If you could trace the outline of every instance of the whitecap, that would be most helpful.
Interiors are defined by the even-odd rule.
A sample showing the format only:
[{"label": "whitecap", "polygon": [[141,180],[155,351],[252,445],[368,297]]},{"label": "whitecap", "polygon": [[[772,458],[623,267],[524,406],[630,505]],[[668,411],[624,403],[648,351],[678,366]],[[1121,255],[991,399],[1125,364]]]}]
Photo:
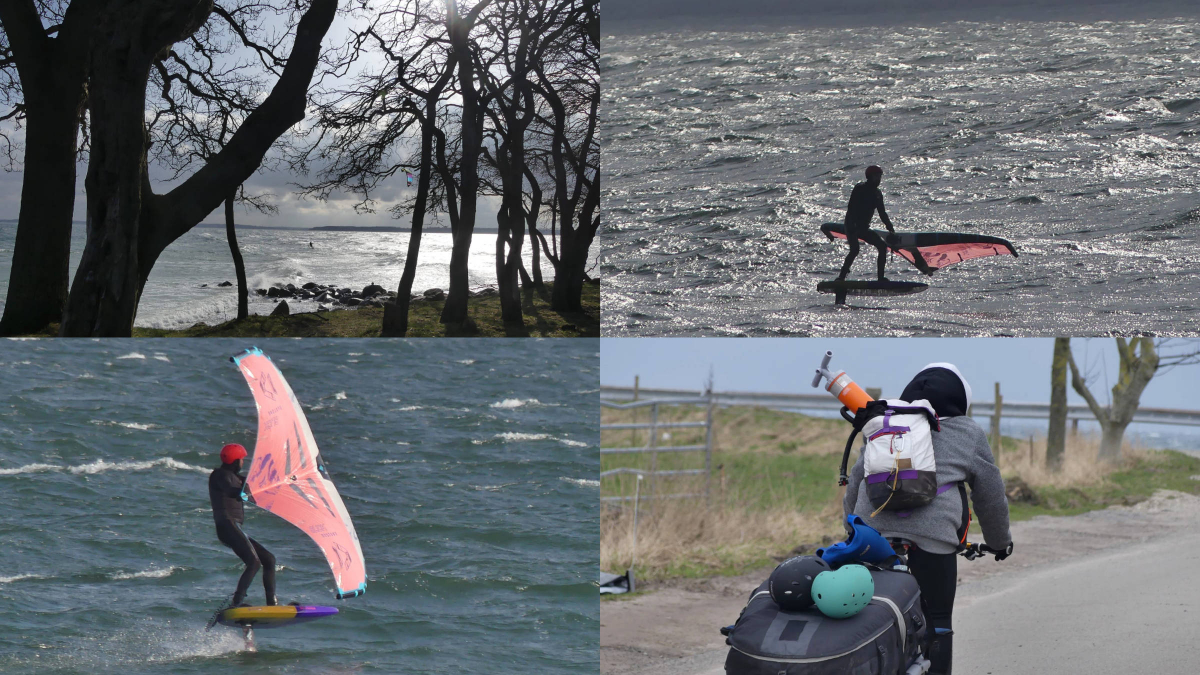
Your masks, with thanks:
[{"label": "whitecap", "polygon": [[58,471],[63,469],[64,467],[56,465],[41,463],[34,463],[11,469],[0,469],[0,475],[13,475],[51,471]]},{"label": "whitecap", "polygon": [[539,433],[532,434],[519,432],[503,432],[494,436],[494,438],[501,439],[505,441],[535,441],[539,440],[554,439],[549,434]]},{"label": "whitecap", "polygon": [[347,397],[345,391],[341,391],[334,394],[334,399],[337,400],[345,400]]},{"label": "whitecap", "polygon": [[600,481],[598,480],[564,477],[560,477],[560,480],[578,485],[582,487],[600,487]]},{"label": "whitecap", "polygon": [[34,574],[18,574],[13,576],[0,576],[0,584],[5,584],[27,579],[46,579],[50,577]]},{"label": "whitecap", "polygon": [[143,578],[166,578],[178,570],[183,568],[172,566],[166,569],[152,568],[142,571],[129,573],[121,572],[114,573],[109,575],[110,579],[121,580]]},{"label": "whitecap", "polygon": [[558,439],[561,444],[571,447],[588,447],[589,444],[584,442],[572,440],[573,439]]},{"label": "whitecap", "polygon": [[132,352],[122,356],[117,357],[118,360],[125,359],[135,359],[146,360],[146,355],[136,352]]},{"label": "whitecap", "polygon": [[461,359],[463,360],[459,360],[456,362],[462,364],[467,365],[471,365],[477,362],[473,359]]},{"label": "whitecap", "polygon": [[202,473],[209,473],[208,469],[184,463],[171,458],[160,458],[155,460],[138,462],[109,462],[103,459],[99,459],[92,462],[68,468],[69,472],[77,475],[81,474],[92,475],[112,470],[129,471],[143,470],[160,467],[175,470],[187,470]]},{"label": "whitecap", "polygon": [[521,407],[527,405],[540,405],[540,402],[536,399],[505,399],[502,401],[490,404],[490,408],[501,408],[508,409]]}]

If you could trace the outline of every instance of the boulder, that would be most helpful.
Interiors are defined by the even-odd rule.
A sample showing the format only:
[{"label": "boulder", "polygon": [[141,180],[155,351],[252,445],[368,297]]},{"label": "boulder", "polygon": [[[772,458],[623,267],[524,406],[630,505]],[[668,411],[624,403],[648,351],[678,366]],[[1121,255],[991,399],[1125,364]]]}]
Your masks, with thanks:
[{"label": "boulder", "polygon": [[477,292],[476,295],[478,297],[486,297],[498,295],[498,290],[493,287],[485,287]]},{"label": "boulder", "polygon": [[289,283],[285,286],[288,291],[289,291],[293,293],[297,290],[297,288],[294,284],[290,283]]},{"label": "boulder", "polygon": [[334,299],[327,291],[316,298],[317,303],[327,303]]},{"label": "boulder", "polygon": [[289,297],[290,293],[286,289],[282,289],[278,287],[273,286],[267,290],[266,295],[271,298]]},{"label": "boulder", "polygon": [[268,293],[267,289],[266,289],[258,288],[260,289],[255,289],[255,293],[260,296],[266,296]]},{"label": "boulder", "polygon": [[317,287],[319,285],[314,282],[307,282],[301,287],[306,290],[311,290]]},{"label": "boulder", "polygon": [[198,287],[202,288],[206,288],[209,286],[206,284],[202,284]]},{"label": "boulder", "polygon": [[353,297],[349,297],[344,301],[346,305],[351,306],[356,306],[362,304],[363,301],[359,298]]},{"label": "boulder", "polygon": [[228,287],[233,285],[232,282],[228,281],[224,281],[216,285],[219,287]]},{"label": "boulder", "polygon": [[290,313],[290,309],[286,300],[281,300],[270,314],[270,316],[288,316]]},{"label": "boulder", "polygon": [[423,295],[426,300],[435,301],[444,300],[445,296],[445,292],[439,288],[434,288],[424,291]]},{"label": "boulder", "polygon": [[386,293],[386,289],[376,284],[369,284],[362,291],[362,297],[367,298]]}]

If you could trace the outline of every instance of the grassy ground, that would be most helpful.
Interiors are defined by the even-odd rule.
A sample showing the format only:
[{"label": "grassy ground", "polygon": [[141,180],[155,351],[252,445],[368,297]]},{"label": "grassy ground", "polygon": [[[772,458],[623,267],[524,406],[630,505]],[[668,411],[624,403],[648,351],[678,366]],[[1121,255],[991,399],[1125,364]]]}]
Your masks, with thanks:
[{"label": "grassy ground", "polygon": [[[550,337],[599,337],[600,295],[599,284],[585,283],[582,300],[584,311],[577,313],[551,311],[549,299],[551,287],[548,283],[545,296],[530,292],[524,294],[523,312],[524,318],[523,327],[506,327],[501,318],[499,298],[495,295],[469,298],[468,307],[469,323],[459,326],[448,326],[439,322],[444,301],[414,300],[410,307],[408,337],[492,337],[515,336]],[[134,327],[133,337],[379,337],[384,309],[365,307],[316,313],[302,313],[276,317],[252,315],[243,320],[234,320],[212,326],[201,323],[182,330],[166,330]],[[52,324],[37,335],[57,336],[58,324]]]},{"label": "grassy ground", "polygon": [[[841,489],[835,483],[849,426],[843,422],[757,408],[735,407],[714,410],[713,470],[708,499],[643,499],[636,538],[639,577],[647,580],[737,574],[771,564],[793,552],[807,552],[841,538]],[[1044,440],[1004,438],[998,460],[1008,486],[1011,516],[1016,521],[1040,515],[1071,515],[1116,504],[1134,504],[1162,488],[1200,494],[1200,458],[1175,452],[1126,449],[1126,459],[1115,466],[1094,462],[1099,439],[1081,435],[1070,438],[1062,470],[1053,473],[1044,467]],[[632,509],[609,506],[603,510],[601,528],[601,565],[606,570],[626,569],[633,555]],[[656,460],[658,470],[703,467],[703,453],[677,453],[604,455],[602,469],[625,466],[649,469]],[[704,482],[692,477],[645,480],[640,489],[642,497],[681,492],[704,492]],[[603,447],[638,447],[647,445],[646,432],[616,430],[603,432]],[[661,407],[659,421],[702,421],[705,412],[701,407]],[[635,478],[624,474],[602,480],[602,495],[633,495]],[[669,438],[658,438],[658,446],[703,443],[702,430],[671,429]],[[649,421],[649,410],[605,410],[601,416],[604,423]]]}]

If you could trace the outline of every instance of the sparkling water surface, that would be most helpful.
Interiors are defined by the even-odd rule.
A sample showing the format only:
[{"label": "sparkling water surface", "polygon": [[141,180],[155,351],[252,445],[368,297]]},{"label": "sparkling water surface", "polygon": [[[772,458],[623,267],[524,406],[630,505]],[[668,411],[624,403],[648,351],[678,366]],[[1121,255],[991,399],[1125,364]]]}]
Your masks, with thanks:
[{"label": "sparkling water surface", "polygon": [[[754,29],[688,30],[606,36],[602,60],[605,223],[601,236],[605,335],[1094,335],[1143,331],[1172,335],[1200,331],[1200,144],[1200,40],[1194,19],[1079,23],[1055,21],[959,22],[931,25]],[[819,223],[841,220],[850,189],[870,163],[885,167],[883,190],[889,213],[899,230],[972,232],[1008,238],[1021,254],[963,262],[927,278],[895,255],[889,262],[889,278],[928,282],[929,290],[913,296],[851,299],[848,307],[835,307],[830,296],[815,293],[816,282],[835,276],[847,249],[820,236]],[[874,277],[874,248],[855,262],[852,278]]]}]

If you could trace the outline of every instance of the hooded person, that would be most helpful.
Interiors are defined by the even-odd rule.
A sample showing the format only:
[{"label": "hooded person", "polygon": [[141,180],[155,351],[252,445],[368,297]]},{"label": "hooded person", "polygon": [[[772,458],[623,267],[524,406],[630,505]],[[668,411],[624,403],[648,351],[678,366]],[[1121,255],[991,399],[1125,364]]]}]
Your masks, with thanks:
[{"label": "hooded person", "polygon": [[928,400],[939,418],[940,430],[932,434],[938,493],[931,503],[908,512],[883,510],[876,512],[864,487],[864,461],[861,453],[851,472],[843,503],[845,514],[856,514],[886,537],[910,541],[908,565],[919,585],[927,620],[933,629],[928,655],[931,661],[930,675],[950,674],[952,661],[952,614],[957,576],[957,552],[965,542],[970,520],[967,487],[987,546],[1004,552],[996,556],[999,561],[1012,553],[1008,506],[1003,480],[990,450],[985,432],[967,413],[971,404],[971,387],[956,366],[948,363],[932,363],[921,369],[905,388],[900,398],[905,401]]},{"label": "hooded person", "polygon": [[210,473],[208,484],[210,500],[218,538],[220,542],[234,551],[247,567],[240,577],[230,605],[234,607],[241,605],[245,599],[250,585],[260,569],[263,573],[263,583],[267,605],[277,605],[275,589],[275,557],[259,543],[245,534],[241,527],[244,521],[244,494],[245,477],[239,474],[247,453],[244,447],[239,444],[227,444],[220,451],[221,466]]}]

